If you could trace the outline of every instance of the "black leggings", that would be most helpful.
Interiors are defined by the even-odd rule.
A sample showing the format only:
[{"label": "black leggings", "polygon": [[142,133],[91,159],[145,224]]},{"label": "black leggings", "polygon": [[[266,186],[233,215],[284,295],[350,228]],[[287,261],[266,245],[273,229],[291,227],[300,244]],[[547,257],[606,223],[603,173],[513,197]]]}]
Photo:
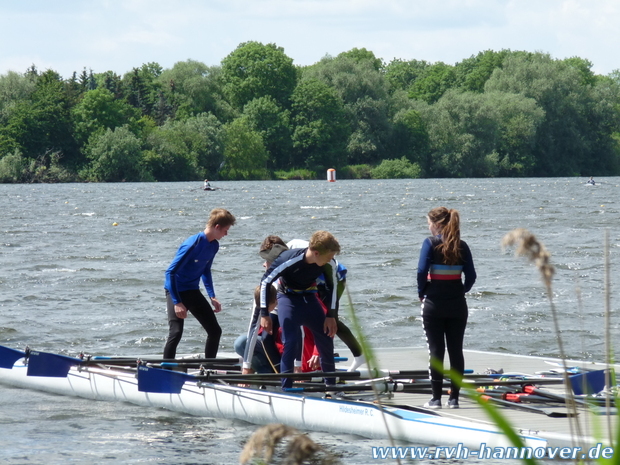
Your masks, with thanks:
[{"label": "black leggings", "polygon": [[[362,356],[362,350],[360,345],[355,336],[345,323],[340,320],[336,310],[337,331],[336,335],[348,348],[354,357]],[[337,298],[340,299],[344,292],[346,285],[346,280],[342,280],[338,282],[337,291]],[[327,299],[327,295],[322,295],[321,299],[325,307],[329,308],[331,304]]]},{"label": "black leggings", "polygon": [[353,357],[357,357],[362,355],[362,351],[361,347],[358,342],[351,330],[339,319],[337,319],[337,332],[336,334],[341,340],[349,349],[352,353]]},{"label": "black leggings", "polygon": [[[458,381],[462,378],[465,366],[463,351],[463,343],[465,330],[467,322],[467,308],[465,303],[465,311],[459,311],[453,316],[437,316],[428,308],[434,304],[426,301],[422,317],[429,351],[430,361],[429,368],[433,399],[441,399],[444,379],[443,372],[434,365],[438,362],[442,367],[446,348],[447,349],[450,361],[450,368],[455,374]],[[451,385],[450,399],[458,399],[460,388],[453,378]]]},{"label": "black leggings", "polygon": [[[197,319],[207,333],[207,338],[205,346],[205,358],[216,358],[222,331],[211,305],[204,296],[200,290],[189,290],[178,293],[182,302],[190,313]],[[164,350],[163,358],[170,359],[175,358],[177,347],[182,337],[184,325],[184,319],[178,318],[176,315],[173,302],[169,292],[166,291],[167,309],[169,328],[169,335]]]}]

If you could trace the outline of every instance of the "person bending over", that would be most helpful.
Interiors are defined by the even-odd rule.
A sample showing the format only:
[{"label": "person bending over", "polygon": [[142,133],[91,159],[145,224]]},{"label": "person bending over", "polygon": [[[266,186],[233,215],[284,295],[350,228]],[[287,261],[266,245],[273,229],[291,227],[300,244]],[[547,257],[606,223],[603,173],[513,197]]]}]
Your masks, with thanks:
[{"label": "person bending over", "polygon": [[[333,272],[332,281],[337,282],[335,274],[337,267],[334,257],[340,250],[340,245],[334,236],[326,231],[317,231],[312,235],[308,248],[287,250],[280,254],[266,271],[261,281],[260,316],[260,324],[266,331],[271,332],[271,320],[268,314],[267,297],[269,286],[280,280],[281,289],[278,295],[278,316],[283,334],[284,346],[281,362],[281,373],[293,373],[294,361],[299,344],[299,327],[303,325],[312,331],[319,354],[322,370],[328,372],[333,372],[335,368],[333,352],[333,338],[337,329],[335,318],[337,306],[337,293],[330,291],[327,299],[330,304],[326,315],[318,295],[316,280],[323,272],[323,266],[331,262]],[[292,379],[282,377],[282,388],[292,387]],[[326,379],[327,384],[333,383],[334,379]]]}]

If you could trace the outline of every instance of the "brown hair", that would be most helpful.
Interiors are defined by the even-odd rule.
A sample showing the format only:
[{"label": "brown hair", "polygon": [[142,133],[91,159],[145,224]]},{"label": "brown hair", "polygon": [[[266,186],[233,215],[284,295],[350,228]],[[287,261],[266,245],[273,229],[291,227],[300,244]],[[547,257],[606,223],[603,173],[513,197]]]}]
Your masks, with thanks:
[{"label": "brown hair", "polygon": [[275,235],[268,235],[263,241],[260,246],[259,253],[264,251],[268,251],[272,249],[272,247],[276,244],[282,245],[282,246],[286,247],[285,243],[279,236]]},{"label": "brown hair", "polygon": [[311,237],[309,243],[309,249],[313,251],[317,251],[321,256],[322,254],[335,252],[337,255],[340,251],[340,246],[338,242],[334,236],[327,231],[316,231]]},{"label": "brown hair", "polygon": [[211,211],[209,219],[207,223],[207,227],[214,227],[218,225],[223,228],[228,226],[232,226],[236,223],[236,219],[228,210],[221,208],[216,208]]},{"label": "brown hair", "polygon": [[448,209],[442,206],[433,209],[427,215],[430,222],[438,228],[442,236],[442,242],[437,247],[439,251],[443,254],[447,265],[457,265],[461,258],[460,241],[460,217],[458,211],[454,209]]},{"label": "brown hair", "polygon": [[[274,304],[277,299],[277,291],[274,285],[270,285],[267,289],[267,295],[268,305]],[[260,285],[255,288],[254,293],[254,300],[256,306],[260,306],[260,293],[261,287]]]}]

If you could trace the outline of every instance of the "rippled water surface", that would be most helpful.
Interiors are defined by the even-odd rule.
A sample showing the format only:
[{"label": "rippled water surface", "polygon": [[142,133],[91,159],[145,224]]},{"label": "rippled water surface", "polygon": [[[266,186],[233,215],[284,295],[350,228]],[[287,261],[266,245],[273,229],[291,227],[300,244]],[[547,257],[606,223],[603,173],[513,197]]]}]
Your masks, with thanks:
[{"label": "rippled water surface", "polygon": [[[618,199],[620,178],[605,178],[595,186],[587,186],[581,178],[534,179],[390,180],[255,182],[220,182],[221,190],[206,193],[191,183],[0,185],[1,238],[0,245],[0,344],[23,349],[26,345],[41,350],[75,355],[81,351],[102,355],[160,354],[167,334],[162,275],[183,239],[202,230],[211,208],[227,207],[239,220],[223,241],[213,269],[216,292],[225,309],[218,317],[223,330],[221,351],[231,353],[233,340],[247,327],[248,303],[263,271],[257,249],[264,236],[275,233],[286,239],[307,238],[318,228],[332,231],[343,246],[340,259],[349,269],[348,281],[357,314],[372,344],[377,347],[422,346],[424,342],[413,285],[421,241],[428,235],[425,213],[439,204],[461,211],[462,237],[471,245],[479,278],[469,297],[470,317],[465,343],[468,349],[539,355],[557,355],[549,304],[536,269],[500,249],[502,235],[517,227],[529,228],[550,250],[557,273],[552,286],[568,357],[600,360],[603,356],[604,263],[603,232],[609,230],[612,308],[615,304],[620,218]],[[245,423],[198,418],[132,406],[82,400],[0,387],[0,463],[235,463],[243,444],[256,427]],[[379,441],[312,433],[312,437],[348,463],[373,463],[369,449]],[[197,322],[189,320],[179,352],[202,351],[205,334]],[[612,318],[612,336],[618,344],[618,322]]]}]

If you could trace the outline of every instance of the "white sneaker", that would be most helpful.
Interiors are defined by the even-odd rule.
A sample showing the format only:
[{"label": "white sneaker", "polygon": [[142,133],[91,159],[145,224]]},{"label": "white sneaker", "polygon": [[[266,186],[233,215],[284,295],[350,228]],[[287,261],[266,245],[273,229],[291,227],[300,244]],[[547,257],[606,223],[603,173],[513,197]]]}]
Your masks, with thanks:
[{"label": "white sneaker", "polygon": [[362,365],[366,362],[364,357],[365,356],[361,355],[360,356],[354,357],[354,360],[352,364],[348,369],[349,372],[356,371],[358,367]]}]

